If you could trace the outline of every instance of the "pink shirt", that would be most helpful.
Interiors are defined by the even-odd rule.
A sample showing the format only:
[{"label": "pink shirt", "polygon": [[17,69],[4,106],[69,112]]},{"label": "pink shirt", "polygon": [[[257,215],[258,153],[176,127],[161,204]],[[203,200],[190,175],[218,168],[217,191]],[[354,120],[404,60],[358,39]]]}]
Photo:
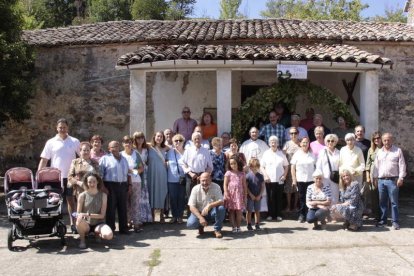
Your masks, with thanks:
[{"label": "pink shirt", "polygon": [[190,118],[189,120],[185,120],[184,118],[179,118],[174,122],[173,131],[174,133],[183,135],[187,141],[190,140],[191,140],[191,136],[193,132],[195,127],[198,125],[196,120]]},{"label": "pink shirt", "polygon": [[320,144],[318,141],[314,141],[310,143],[310,147],[312,151],[313,154],[316,158],[317,160],[320,151],[322,151],[325,147],[325,145],[324,144]]},{"label": "pink shirt", "polygon": [[373,178],[392,177],[397,177],[403,179],[406,175],[406,165],[404,157],[401,149],[393,145],[390,150],[386,150],[385,147],[380,148],[376,155],[374,163],[373,174]]}]

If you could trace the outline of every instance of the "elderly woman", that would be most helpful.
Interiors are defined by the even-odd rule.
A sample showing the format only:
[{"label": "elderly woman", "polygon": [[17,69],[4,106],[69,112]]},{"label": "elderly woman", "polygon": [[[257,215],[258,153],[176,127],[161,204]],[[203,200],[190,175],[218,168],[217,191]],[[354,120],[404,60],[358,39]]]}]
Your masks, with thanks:
[{"label": "elderly woman", "polygon": [[151,143],[148,150],[148,175],[147,177],[148,183],[150,204],[152,209],[152,216],[154,219],[154,212],[156,209],[160,209],[160,223],[165,223],[164,214],[164,210],[167,196],[168,188],[167,181],[166,158],[166,152],[170,149],[165,144],[165,137],[162,131],[158,131],[153,135]]},{"label": "elderly woman", "polygon": [[319,154],[316,165],[316,169],[320,170],[322,172],[324,179],[324,183],[330,186],[330,191],[331,189],[332,196],[331,200],[332,204],[336,204],[339,199],[339,155],[340,155],[339,151],[336,147],[338,140],[338,136],[335,134],[328,134],[324,140],[326,145],[327,145],[325,149]]},{"label": "elderly woman", "polygon": [[284,182],[286,178],[288,171],[288,167],[289,163],[284,153],[278,148],[279,142],[277,136],[269,136],[269,144],[270,148],[264,152],[263,156],[260,162],[262,167],[262,171],[266,185],[266,191],[268,202],[269,214],[267,220],[275,219],[278,221],[282,221],[282,202],[283,198]]},{"label": "elderly woman", "polygon": [[217,136],[217,126],[214,122],[212,114],[209,112],[204,112],[204,113],[201,118],[200,123],[200,127],[201,125],[203,135],[202,138],[207,140],[211,140],[213,137]]},{"label": "elderly woman", "polygon": [[91,158],[99,163],[100,158],[106,154],[104,150],[102,149],[103,139],[100,135],[93,135],[90,140],[90,144],[92,145],[91,152]]},{"label": "elderly woman", "polygon": [[369,185],[369,202],[373,217],[379,220],[380,218],[379,199],[379,195],[378,188],[374,185],[371,177],[373,172],[374,164],[375,157],[380,148],[382,148],[382,142],[381,138],[382,134],[378,131],[377,131],[372,134],[371,139],[371,146],[368,151],[365,170],[366,170],[366,180]]},{"label": "elderly woman", "polygon": [[121,153],[123,157],[125,157],[128,162],[129,168],[129,176],[131,179],[131,183],[129,195],[128,206],[128,221],[130,225],[136,233],[142,231],[141,224],[140,206],[141,188],[141,179],[140,175],[144,170],[142,161],[140,156],[137,151],[133,149],[133,141],[132,137],[128,136],[124,136],[122,142],[123,147],[124,149]]},{"label": "elderly woman", "polygon": [[[283,148],[283,152],[286,154],[289,164],[291,160],[294,153],[300,149],[299,132],[298,128],[296,127],[289,127],[288,131],[290,138],[285,144]],[[286,192],[287,206],[285,211],[289,212],[291,207],[291,199],[293,193],[294,199],[294,205],[293,203],[294,208],[296,208],[298,199],[297,192],[297,186],[292,184],[292,179],[290,165],[289,165],[287,178],[286,179],[284,189],[285,194]]]},{"label": "elderly woman", "polygon": [[345,220],[344,225],[345,229],[356,231],[362,226],[363,221],[362,217],[364,209],[363,202],[360,193],[359,183],[357,181],[353,181],[353,177],[351,171],[347,169],[343,169],[341,172],[341,185],[340,202],[336,204],[331,207],[331,213],[333,217],[342,218]]},{"label": "elderly woman", "polygon": [[86,248],[85,237],[88,233],[94,233],[100,238],[107,240],[111,240],[113,237],[113,233],[110,227],[105,224],[105,217],[107,206],[107,195],[101,190],[103,186],[102,180],[98,174],[89,172],[84,177],[82,182],[85,191],[80,194],[79,196],[77,208],[77,216],[76,227],[80,237],[80,241],[79,248],[84,249]]},{"label": "elderly woman", "polygon": [[[306,194],[306,204],[309,209],[307,215],[306,222],[315,224],[313,230],[319,230],[322,228],[321,225],[326,225],[326,219],[329,214],[329,208],[331,204],[331,193],[329,185],[324,185],[323,180],[323,176],[322,171],[317,169],[313,174],[314,184],[308,186]],[[318,226],[318,220],[322,224]]]},{"label": "elderly woman", "polygon": [[177,134],[171,138],[175,147],[170,149],[167,153],[167,169],[168,191],[170,202],[172,215],[173,217],[170,223],[177,223],[181,224],[183,221],[183,214],[185,206],[185,194],[186,188],[185,184],[180,183],[180,178],[185,177],[185,174],[179,163],[184,153],[184,143],[185,139],[183,135]]},{"label": "elderly woman", "polygon": [[223,193],[223,185],[225,170],[226,161],[226,157],[224,153],[222,151],[222,139],[218,137],[214,137],[212,140],[212,145],[213,149],[211,151],[210,149],[210,154],[213,165],[213,170],[211,174],[212,182],[213,182],[219,185]]},{"label": "elderly woman", "polygon": [[153,220],[151,209],[149,201],[149,195],[148,188],[147,175],[148,165],[147,167],[148,159],[148,145],[146,141],[145,136],[143,132],[135,132],[133,135],[133,146],[136,151],[140,157],[143,164],[144,171],[140,175],[142,183],[141,184],[140,208],[140,213],[141,217],[140,219],[141,223],[152,222]]},{"label": "elderly woman", "polygon": [[[76,159],[72,160],[72,162],[69,170],[68,179],[68,187],[73,188],[75,198],[78,198],[79,194],[83,192],[83,184],[82,180],[84,175],[88,172],[92,172],[97,173],[99,172],[99,165],[97,161],[91,159],[91,145],[87,142],[82,142],[80,145],[80,157]],[[71,224],[71,229],[72,233],[76,233],[76,227],[74,222],[72,216],[70,216]]]},{"label": "elderly woman", "polygon": [[299,209],[299,216],[298,221],[304,224],[308,209],[306,203],[306,193],[308,186],[313,183],[313,179],[312,175],[315,169],[316,159],[310,150],[309,143],[309,139],[310,138],[306,137],[301,140],[300,144],[300,148],[292,157],[290,164],[291,164],[292,184],[298,187],[299,199],[300,208]]},{"label": "elderly woman", "polygon": [[345,135],[345,140],[347,145],[341,148],[340,152],[339,163],[339,169],[340,171],[345,168],[349,170],[355,180],[358,182],[360,189],[362,189],[363,181],[362,183],[363,177],[363,172],[365,169],[365,162],[362,150],[358,147],[354,145],[356,140],[354,133],[349,133]]},{"label": "elderly woman", "polygon": [[318,158],[319,153],[325,148],[324,137],[324,128],[321,126],[317,126],[316,128],[315,126],[314,132],[316,139],[316,140],[310,143],[310,147],[315,157]]}]

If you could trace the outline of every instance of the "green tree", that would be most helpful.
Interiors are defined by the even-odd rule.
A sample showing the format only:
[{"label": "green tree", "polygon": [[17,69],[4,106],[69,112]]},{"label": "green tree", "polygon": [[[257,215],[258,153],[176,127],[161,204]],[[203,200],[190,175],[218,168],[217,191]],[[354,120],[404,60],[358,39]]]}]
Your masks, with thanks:
[{"label": "green tree", "polygon": [[220,19],[232,19],[243,18],[244,16],[238,11],[241,4],[242,0],[221,0],[220,5]]},{"label": "green tree", "polygon": [[27,13],[26,16],[33,21],[32,24],[40,24],[44,28],[59,27],[71,25],[73,19],[76,15],[76,10],[73,4],[73,1],[63,0],[26,0],[24,5],[27,9]]},{"label": "green tree", "polygon": [[133,0],[89,0],[87,10],[88,8],[89,15],[93,21],[98,22],[115,21],[124,20],[128,20],[132,19],[131,12],[130,13]]},{"label": "green tree", "polygon": [[168,8],[168,3],[164,0],[135,0],[132,6],[131,12],[132,16],[133,19],[146,20],[164,20],[166,17],[167,12]]},{"label": "green tree", "polygon": [[407,17],[404,13],[404,9],[400,8],[386,8],[385,13],[385,15],[383,16],[378,15],[372,18],[369,18],[369,20],[379,22],[396,22],[407,23]]},{"label": "green tree", "polygon": [[344,20],[361,21],[362,19],[361,12],[369,6],[365,4],[362,4],[361,0],[286,0],[268,0],[266,3],[266,10],[261,11],[261,16],[265,18],[280,18],[297,19],[320,20]]},{"label": "green tree", "polygon": [[0,127],[10,120],[14,120],[19,122],[30,117],[30,108],[27,101],[32,98],[34,89],[32,84],[34,63],[32,49],[21,40],[23,18],[17,0],[10,0],[6,1],[0,1],[0,12],[1,16],[0,21]]},{"label": "green tree", "polygon": [[196,0],[172,0],[168,2],[168,4],[167,19],[174,20],[180,20],[185,19],[189,16],[193,14],[194,6],[196,2]]}]

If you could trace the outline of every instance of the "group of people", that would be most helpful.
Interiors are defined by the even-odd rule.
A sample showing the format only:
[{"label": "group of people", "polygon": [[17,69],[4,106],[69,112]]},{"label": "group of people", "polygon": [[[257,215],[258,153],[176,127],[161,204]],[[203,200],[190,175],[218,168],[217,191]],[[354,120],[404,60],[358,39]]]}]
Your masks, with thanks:
[{"label": "group of people", "polygon": [[[305,118],[302,128],[299,114],[291,115],[290,125],[283,126],[281,112],[277,108],[269,114],[269,124],[264,125],[260,130],[254,127],[249,130],[250,138],[241,145],[226,132],[217,138],[217,128],[210,113],[203,114],[200,125],[192,118],[190,109],[184,106],[181,118],[176,120],[172,129],[156,132],[148,144],[143,132],[137,132],[123,137],[121,142],[111,140],[108,144],[108,153],[103,150],[103,138],[96,134],[86,143],[68,135],[69,126],[65,118],[57,121],[57,135],[47,142],[41,156],[39,169],[48,165],[61,169],[72,232],[80,235],[80,248],[86,248],[85,237],[92,233],[103,239],[111,239],[116,228],[115,219],[117,211],[119,234],[129,234],[131,229],[139,233],[145,223],[153,222],[157,213],[161,224],[171,212],[171,223],[182,223],[187,209],[187,227],[197,229],[202,235],[206,225],[213,220],[215,237],[221,238],[224,219],[227,214],[234,233],[241,232],[241,222],[245,211],[248,230],[260,230],[260,216],[267,212],[267,220],[281,221],[283,217],[283,194],[287,194],[285,211],[298,210],[298,221],[313,223],[315,229],[323,228],[327,221],[343,219],[346,229],[357,230],[362,226],[362,215],[371,211],[381,227],[387,223],[388,200],[391,200],[392,222],[394,229],[399,229],[398,212],[398,189],[403,183],[406,168],[402,150],[393,145],[392,134],[375,132],[371,141],[364,138],[364,128],[358,125],[353,133],[344,133],[344,137],[332,133],[327,134],[320,115],[314,113],[312,125]],[[338,150],[341,139],[345,142],[345,146]]]}]

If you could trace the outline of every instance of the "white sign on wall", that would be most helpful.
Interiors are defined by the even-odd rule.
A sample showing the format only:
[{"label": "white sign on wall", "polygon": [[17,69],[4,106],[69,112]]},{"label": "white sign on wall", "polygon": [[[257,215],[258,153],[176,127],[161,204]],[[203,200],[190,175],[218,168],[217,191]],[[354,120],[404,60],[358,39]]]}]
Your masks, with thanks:
[{"label": "white sign on wall", "polygon": [[282,64],[278,64],[277,67],[277,76],[285,79],[307,79],[307,65],[296,65]]}]

